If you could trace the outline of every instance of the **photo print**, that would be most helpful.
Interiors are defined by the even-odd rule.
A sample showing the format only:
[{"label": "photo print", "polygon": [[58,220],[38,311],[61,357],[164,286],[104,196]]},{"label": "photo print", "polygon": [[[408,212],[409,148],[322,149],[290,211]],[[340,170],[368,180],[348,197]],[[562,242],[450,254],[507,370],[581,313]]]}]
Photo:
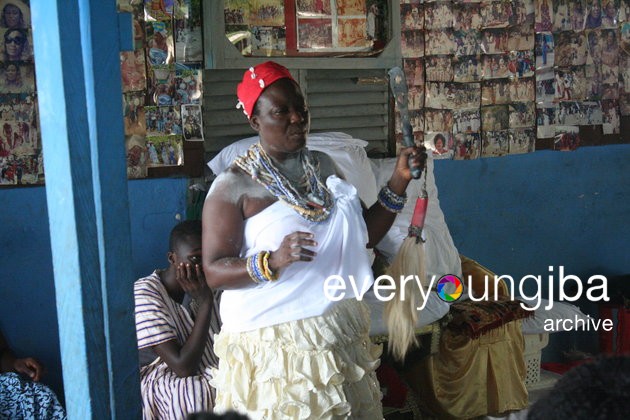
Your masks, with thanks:
[{"label": "photo print", "polygon": [[204,139],[203,133],[202,112],[201,105],[182,105],[181,110],[181,117],[183,128],[184,139],[187,141],[203,141]]},{"label": "photo print", "polygon": [[510,55],[506,53],[507,54],[482,55],[482,78],[485,80],[499,78],[506,78],[510,75],[510,71],[508,67],[510,60]]},{"label": "photo print", "polygon": [[[412,132],[424,132],[424,114],[425,110],[409,110],[409,121],[412,127]],[[400,118],[400,114],[396,111],[395,118],[395,134],[402,134],[402,123]]]},{"label": "photo print", "polygon": [[510,60],[508,66],[509,71],[511,77],[517,77],[519,78],[533,76],[535,69],[535,60],[533,51],[513,51],[509,53]]},{"label": "photo print", "polygon": [[533,77],[529,78],[517,79],[513,80],[509,83],[510,99],[513,102],[533,102],[535,99],[535,81]]},{"label": "photo print", "polygon": [[554,34],[554,51],[555,55],[554,59],[555,65],[564,67],[573,66],[577,66],[586,64],[587,58],[587,44],[585,32],[563,32]]},{"label": "photo print", "polygon": [[403,59],[403,65],[407,83],[409,88],[412,86],[423,86],[425,81],[424,74],[424,63],[423,59],[418,58],[418,59]]},{"label": "photo print", "polygon": [[481,87],[480,83],[447,83],[448,97],[453,99],[448,100],[452,106],[448,108],[455,109],[464,109],[477,108],[480,106],[481,98]]},{"label": "photo print", "polygon": [[601,30],[589,30],[585,31],[587,42],[587,50],[586,65],[594,65],[601,66],[603,43],[601,37],[602,35]]},{"label": "photo print", "polygon": [[524,24],[524,25],[515,26],[508,29],[508,51],[521,50],[533,50],[535,46],[535,37],[531,30],[531,25]]},{"label": "photo print", "polygon": [[251,48],[252,56],[265,56],[269,57],[274,56],[282,56],[286,54],[286,31],[284,27],[261,27],[255,26],[251,28]]},{"label": "photo print", "polygon": [[620,134],[620,118],[617,100],[602,100],[601,103],[603,125],[602,123],[603,134]]},{"label": "photo print", "polygon": [[145,55],[143,50],[136,50],[134,51],[125,51],[120,53],[121,65],[122,86],[123,92],[140,91],[146,89],[146,72]]},{"label": "photo print", "polygon": [[620,114],[622,116],[626,116],[630,115],[630,94],[622,94],[624,95],[620,95],[620,97],[618,101]]},{"label": "photo print", "polygon": [[529,26],[530,28],[533,26],[535,17],[534,4],[534,0],[512,0],[512,13],[509,20],[510,26]]},{"label": "photo print", "polygon": [[585,2],[586,6],[584,24],[583,29],[594,29],[602,27],[602,11],[601,4],[600,0],[586,0]]},{"label": "photo print", "polygon": [[184,164],[182,138],[180,135],[168,135],[164,136],[157,136],[147,137],[146,142],[147,151],[149,156],[147,163],[148,166],[180,166]]},{"label": "photo print", "polygon": [[509,128],[523,128],[534,127],[536,123],[536,110],[534,102],[528,102],[526,103],[514,103],[509,105]]},{"label": "photo print", "polygon": [[[558,104],[558,111],[557,120],[559,125],[587,125],[602,124],[602,114],[598,104],[593,102],[582,102],[566,101]],[[594,113],[594,108],[597,108],[597,112]]]},{"label": "photo print", "polygon": [[249,20],[249,26],[285,26],[284,0],[257,0],[255,1],[250,1]]},{"label": "photo print", "polygon": [[455,55],[460,56],[465,56],[474,55],[478,54],[482,52],[481,45],[481,32],[477,30],[456,30],[453,34],[454,38],[455,50]]},{"label": "photo print", "polygon": [[602,0],[601,4],[602,14],[602,29],[613,29],[618,27],[619,22],[619,18],[620,0]]},{"label": "photo print", "polygon": [[[249,0],[224,0],[224,22],[226,26],[231,25],[249,25]],[[298,0],[297,4],[299,9],[297,9],[298,15],[300,10],[299,5],[309,0]]]},{"label": "photo print", "polygon": [[620,77],[619,79],[620,85],[619,87],[622,94],[630,94],[630,55],[624,53],[620,55]]},{"label": "photo print", "polygon": [[446,109],[450,109],[454,108],[454,91],[455,89],[452,83],[442,82],[426,82],[426,88],[425,106],[429,108]]},{"label": "photo print", "polygon": [[485,106],[481,108],[482,129],[484,132],[491,131],[496,132],[509,129],[509,110],[507,105],[495,105],[491,106]]},{"label": "photo print", "polygon": [[165,21],[169,20],[173,17],[174,7],[175,0],[144,0],[144,4],[145,18],[146,21]]},{"label": "photo print", "polygon": [[174,27],[175,49],[176,62],[181,63],[194,63],[203,61],[203,54],[202,17],[201,1],[182,0],[178,0],[175,14]]},{"label": "photo print", "polygon": [[536,69],[543,69],[552,68],[555,62],[554,59],[555,55],[554,50],[554,38],[552,33],[546,32],[535,34],[535,42],[536,64]]},{"label": "photo print", "polygon": [[415,85],[408,89],[408,106],[410,110],[422,109],[424,105],[424,86],[417,86]]},{"label": "photo print", "polygon": [[145,106],[146,132],[148,136],[179,135],[183,134],[180,112],[179,107],[171,106]]},{"label": "photo print", "polygon": [[361,15],[365,16],[366,12],[365,7],[365,1],[349,0],[336,0],[337,8],[337,15]]},{"label": "photo print", "polygon": [[535,32],[551,32],[553,29],[553,24],[552,20],[554,16],[554,2],[551,0],[535,0]]},{"label": "photo print", "polygon": [[424,17],[423,12],[422,5],[417,3],[411,3],[407,4],[400,4],[401,29],[404,31],[411,30],[420,30],[424,29]]},{"label": "photo print", "polygon": [[557,123],[558,105],[550,103],[539,103],[536,108],[537,137],[542,139],[554,137],[555,132],[555,124]]},{"label": "photo print", "polygon": [[581,140],[579,133],[579,127],[575,126],[555,126],[554,145],[554,150],[561,151],[572,151],[577,149],[580,145]]},{"label": "photo print", "polygon": [[18,94],[35,93],[35,79],[34,64],[25,62],[16,62],[8,61],[0,64],[0,88],[3,94]]},{"label": "photo print", "polygon": [[451,132],[453,127],[453,114],[451,110],[435,109],[424,109],[424,116],[425,117],[424,124],[424,130],[417,130],[420,131],[435,132],[433,131]]},{"label": "photo print", "polygon": [[552,68],[539,70],[536,75],[536,102],[540,103],[545,102],[552,102],[556,99],[555,92],[555,74]]},{"label": "photo print", "polygon": [[480,48],[482,53],[487,54],[499,54],[504,53],[508,51],[508,38],[509,38],[507,29],[486,29],[481,32],[481,41]]},{"label": "photo print", "polygon": [[425,61],[426,65],[426,81],[448,82],[452,81],[454,76],[453,71],[453,67],[451,63],[451,55],[435,55],[426,57]]},{"label": "photo print", "polygon": [[174,63],[175,56],[174,51],[174,46],[171,20],[168,21],[153,21],[147,22],[145,27],[146,33],[146,51],[148,59],[148,65],[154,66]]},{"label": "photo print", "polygon": [[456,82],[475,82],[481,80],[481,62],[479,56],[475,55],[471,56],[464,56],[453,58],[453,80]]},{"label": "photo print", "polygon": [[331,19],[298,19],[297,27],[298,39],[297,44],[299,50],[310,51],[315,51],[325,49],[330,49],[333,47],[332,30],[332,23]]},{"label": "photo print", "polygon": [[481,125],[480,109],[463,110],[459,109],[460,110],[453,110],[453,127],[452,129],[453,133],[479,133]]},{"label": "photo print", "polygon": [[509,152],[509,134],[508,130],[503,130],[501,131],[484,131],[482,137],[481,157],[498,157],[507,155]]},{"label": "photo print", "polygon": [[127,178],[132,179],[145,178],[147,175],[148,151],[146,145],[146,138],[141,135],[134,134],[125,137],[126,154],[127,162],[126,168],[127,172]]},{"label": "photo print", "polygon": [[420,30],[414,30],[410,31],[405,31],[401,33],[401,51],[403,58],[411,58],[420,57],[424,56],[425,51],[425,47],[424,32]]},{"label": "photo print", "polygon": [[555,13],[553,23],[553,31],[556,32],[576,30],[572,26],[570,10],[570,4],[575,3],[571,0],[555,0]]},{"label": "photo print", "polygon": [[475,132],[468,133],[458,133],[454,135],[454,160],[470,160],[479,158],[481,146],[480,134]]},{"label": "photo print", "polygon": [[449,28],[449,29],[426,31],[426,54],[430,55],[451,54],[455,54],[455,47],[453,30]]},{"label": "photo print", "polygon": [[509,130],[509,142],[508,153],[512,155],[513,154],[519,154],[530,153],[535,151],[536,134],[534,127],[530,128],[518,129],[513,129]]},{"label": "photo print", "polygon": [[425,28],[429,30],[437,30],[441,29],[452,28],[454,18],[452,10],[452,5],[450,1],[436,1],[429,3],[425,3],[424,11],[425,15]]},{"label": "photo print", "polygon": [[480,3],[459,3],[453,2],[453,30],[460,31],[480,30],[482,26],[482,21],[480,11]]},{"label": "photo print", "polygon": [[510,83],[508,79],[499,79],[495,80],[485,81],[482,83],[481,100],[481,104],[484,105],[507,104],[510,102],[510,93],[509,91]]},{"label": "photo print", "polygon": [[424,145],[428,152],[432,155],[433,159],[452,159],[454,154],[453,147],[454,146],[452,137],[449,132],[427,132],[425,135]]},{"label": "photo print", "polygon": [[602,99],[603,90],[602,79],[601,66],[595,65],[588,65],[583,69],[585,70],[586,86],[585,99],[594,101]]},{"label": "photo print", "polygon": [[482,28],[494,28],[507,27],[509,24],[509,20],[512,13],[512,6],[510,1],[506,0],[498,0],[500,1],[484,2],[481,3],[481,11],[480,11],[482,22]]},{"label": "photo print", "polygon": [[341,48],[368,49],[372,45],[371,41],[367,39],[367,21],[365,16],[357,18],[349,18],[345,17],[337,19],[338,43],[338,47]]},{"label": "photo print", "polygon": [[142,136],[146,135],[146,123],[144,107],[145,99],[145,94],[144,91],[123,94],[123,107],[124,127],[125,135],[138,135]]},{"label": "photo print", "polygon": [[586,83],[584,69],[583,65],[578,67],[564,68],[556,68],[554,71],[556,100],[560,101],[571,100],[583,100],[586,96]]},{"label": "photo print", "polygon": [[173,65],[152,66],[149,71],[147,103],[150,105],[163,106],[173,105],[173,96],[176,90],[175,83],[175,73]]}]

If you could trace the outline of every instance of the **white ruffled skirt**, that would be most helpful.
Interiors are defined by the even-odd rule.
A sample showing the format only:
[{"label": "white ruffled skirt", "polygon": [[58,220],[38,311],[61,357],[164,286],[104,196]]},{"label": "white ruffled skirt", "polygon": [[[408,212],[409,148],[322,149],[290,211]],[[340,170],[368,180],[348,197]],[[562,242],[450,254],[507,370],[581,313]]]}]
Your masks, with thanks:
[{"label": "white ruffled skirt", "polygon": [[324,315],[244,332],[222,332],[215,337],[215,351],[219,359],[219,367],[214,370],[212,383],[217,389],[215,412],[234,410],[255,419],[382,419],[381,394],[375,371],[380,361],[381,347],[372,344],[368,336],[370,320],[369,310],[365,304],[349,298],[341,302]]}]

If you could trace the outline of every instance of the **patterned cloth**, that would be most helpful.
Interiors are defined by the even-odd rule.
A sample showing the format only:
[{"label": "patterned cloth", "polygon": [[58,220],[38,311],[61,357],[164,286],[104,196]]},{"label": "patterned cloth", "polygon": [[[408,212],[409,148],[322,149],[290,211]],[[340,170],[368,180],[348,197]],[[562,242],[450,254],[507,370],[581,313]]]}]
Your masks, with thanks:
[{"label": "patterned cloth", "polygon": [[[144,419],[178,419],[185,418],[187,414],[202,411],[213,411],[214,391],[209,382],[211,377],[210,368],[218,365],[218,360],[213,351],[213,336],[220,330],[219,307],[219,298],[215,296],[209,336],[197,375],[188,377],[178,377],[161,358],[157,357],[149,365],[141,367],[141,389]],[[139,349],[145,349],[172,340],[176,340],[182,346],[191,333],[194,323],[195,309],[191,310],[175,301],[169,296],[160,279],[158,271],[149,276],[138,280],[134,283],[136,328]]]},{"label": "patterned cloth", "polygon": [[496,301],[465,301],[457,302],[451,305],[452,321],[446,326],[451,330],[465,335],[470,338],[478,338],[489,331],[504,325],[512,321],[526,318],[534,315],[533,310],[526,310],[521,306],[525,304],[518,300],[511,300],[502,298]]},{"label": "patterned cloth", "polygon": [[0,419],[15,420],[53,420],[66,419],[66,414],[64,409],[61,405],[53,391],[49,389],[46,385],[28,380],[15,373],[4,373],[0,375]]}]

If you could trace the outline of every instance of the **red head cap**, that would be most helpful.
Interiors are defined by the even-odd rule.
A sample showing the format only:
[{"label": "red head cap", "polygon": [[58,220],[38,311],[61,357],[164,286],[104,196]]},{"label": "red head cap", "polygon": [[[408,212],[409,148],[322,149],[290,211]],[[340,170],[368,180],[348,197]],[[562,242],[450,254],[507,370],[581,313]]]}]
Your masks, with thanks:
[{"label": "red head cap", "polygon": [[250,118],[257,100],[264,90],[277,80],[285,78],[294,80],[288,69],[283,66],[271,61],[269,61],[250,68],[244,74],[242,81],[237,87],[237,95],[238,99],[237,108],[242,108],[245,115]]}]

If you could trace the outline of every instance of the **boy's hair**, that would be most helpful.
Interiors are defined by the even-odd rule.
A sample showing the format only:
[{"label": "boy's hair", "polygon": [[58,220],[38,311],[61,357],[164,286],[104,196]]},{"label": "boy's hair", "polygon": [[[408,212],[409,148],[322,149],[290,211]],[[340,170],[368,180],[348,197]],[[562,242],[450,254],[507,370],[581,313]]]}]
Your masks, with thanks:
[{"label": "boy's hair", "polygon": [[202,224],[200,220],[188,220],[179,223],[171,230],[169,242],[169,249],[171,252],[175,252],[175,249],[190,236],[197,236],[201,237],[202,233]]},{"label": "boy's hair", "polygon": [[630,356],[613,356],[600,358],[593,362],[582,364],[570,370],[559,380],[548,394],[537,401],[531,408],[528,414],[528,420],[533,420],[555,418],[566,418],[582,420],[607,419],[620,419],[627,418],[628,412],[627,404],[630,399]]}]

